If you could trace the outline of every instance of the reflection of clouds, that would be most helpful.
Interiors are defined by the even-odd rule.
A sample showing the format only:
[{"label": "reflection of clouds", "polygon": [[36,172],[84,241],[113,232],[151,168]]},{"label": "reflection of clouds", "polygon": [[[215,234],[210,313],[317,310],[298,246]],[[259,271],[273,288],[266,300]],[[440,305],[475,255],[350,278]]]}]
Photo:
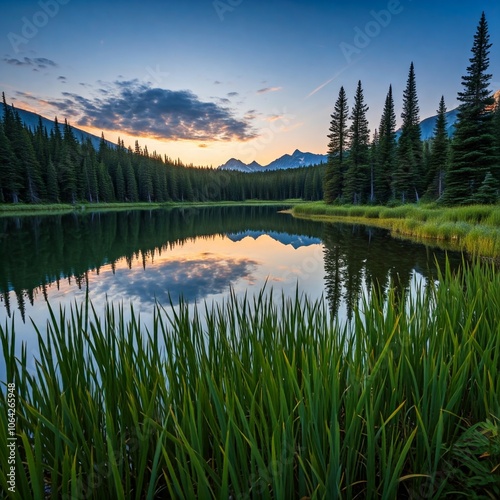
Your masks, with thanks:
[{"label": "reflection of clouds", "polygon": [[245,258],[237,258],[206,253],[193,256],[179,257],[174,260],[163,260],[159,263],[144,268],[126,269],[117,269],[113,278],[107,276],[102,279],[95,277],[90,287],[92,301],[99,300],[105,296],[140,302],[142,306],[154,303],[155,299],[162,304],[167,304],[170,296],[175,304],[180,297],[189,302],[199,301],[211,294],[217,294],[227,291],[229,287],[240,279],[253,280],[252,273],[258,265],[256,261]]}]

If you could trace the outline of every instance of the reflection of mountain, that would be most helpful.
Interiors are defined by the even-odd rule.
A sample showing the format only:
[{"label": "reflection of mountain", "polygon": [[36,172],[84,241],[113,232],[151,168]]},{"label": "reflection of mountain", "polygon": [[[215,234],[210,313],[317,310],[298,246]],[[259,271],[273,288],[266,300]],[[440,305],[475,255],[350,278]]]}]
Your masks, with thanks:
[{"label": "reflection of mountain", "polygon": [[68,280],[80,287],[85,287],[89,270],[99,271],[106,265],[111,265],[112,269],[119,260],[124,258],[131,269],[133,259],[140,258],[145,268],[148,259],[184,242],[199,238],[249,231],[301,234],[316,238],[321,235],[321,225],[293,218],[287,215],[277,213],[279,207],[252,206],[240,207],[186,208],[167,210],[109,212],[25,217],[0,217],[0,295],[10,315],[9,291],[15,292],[19,309],[23,312],[25,300],[33,303],[36,295],[40,293],[47,297],[47,289],[53,282],[57,288],[62,280]]},{"label": "reflection of mountain", "polygon": [[230,240],[235,242],[240,241],[247,237],[249,237],[255,240],[264,235],[266,235],[284,245],[290,245],[295,249],[316,244],[321,244],[322,242],[320,238],[311,237],[302,235],[285,233],[273,231],[252,231],[248,230],[236,233],[229,233],[226,235]]}]

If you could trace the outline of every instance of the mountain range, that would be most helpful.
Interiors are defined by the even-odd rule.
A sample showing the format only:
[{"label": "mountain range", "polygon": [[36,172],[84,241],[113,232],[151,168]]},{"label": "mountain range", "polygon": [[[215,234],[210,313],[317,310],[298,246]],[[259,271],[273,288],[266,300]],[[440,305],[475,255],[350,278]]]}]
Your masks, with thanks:
[{"label": "mountain range", "polygon": [[327,155],[300,152],[297,148],[292,154],[286,154],[274,160],[270,163],[264,166],[254,161],[250,164],[246,164],[240,160],[232,158],[222,165],[217,168],[221,170],[238,170],[244,172],[251,172],[268,171],[293,168],[305,167],[327,162]]}]

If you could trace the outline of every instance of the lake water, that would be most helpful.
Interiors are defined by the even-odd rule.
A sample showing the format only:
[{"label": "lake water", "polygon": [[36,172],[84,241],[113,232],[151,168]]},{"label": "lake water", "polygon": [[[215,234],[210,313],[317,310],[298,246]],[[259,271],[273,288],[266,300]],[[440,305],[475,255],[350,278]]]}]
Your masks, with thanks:
[{"label": "lake water", "polygon": [[[391,238],[387,231],[371,228],[300,220],[279,211],[286,207],[266,206],[179,209],[106,212],[26,217],[0,217],[0,324],[15,317],[17,342],[26,341],[30,352],[35,353],[35,335],[31,320],[42,328],[48,317],[47,302],[55,309],[81,303],[87,294],[99,311],[107,301],[126,305],[132,304],[146,326],[151,319],[156,301],[165,306],[182,298],[191,304],[224,300],[232,289],[237,296],[257,294],[265,286],[277,297],[295,294],[296,287],[312,299],[326,298],[332,312],[342,319],[350,316],[362,293],[376,281],[386,288],[392,285],[406,290],[416,282],[435,278],[435,258],[442,264],[445,258],[443,251]],[[449,254],[453,266],[459,265],[461,257],[457,254]]]}]

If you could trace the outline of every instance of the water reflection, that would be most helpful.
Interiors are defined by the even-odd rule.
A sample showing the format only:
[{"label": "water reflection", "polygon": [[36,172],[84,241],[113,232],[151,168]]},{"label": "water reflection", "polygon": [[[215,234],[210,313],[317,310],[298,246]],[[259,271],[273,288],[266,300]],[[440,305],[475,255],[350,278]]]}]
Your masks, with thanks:
[{"label": "water reflection", "polygon": [[227,236],[230,240],[235,242],[240,241],[247,237],[254,239],[257,239],[264,235],[268,236],[284,245],[289,245],[296,249],[305,246],[317,245],[322,243],[321,239],[319,238],[312,237],[299,234],[294,234],[272,231],[251,231],[247,230],[241,232],[228,234]]},{"label": "water reflection", "polygon": [[[325,291],[332,312],[336,315],[341,304],[345,304],[347,317],[351,318],[355,307],[359,302],[363,292],[370,292],[374,285],[385,297],[390,287],[395,291],[395,297],[401,297],[403,291],[408,291],[416,276],[424,280],[436,280],[436,261],[442,269],[445,263],[446,253],[426,246],[392,238],[387,231],[358,225],[325,224],[323,233],[325,277]],[[461,265],[461,255],[452,252],[447,254],[452,269]]]},{"label": "water reflection", "polygon": [[[425,278],[433,277],[434,257],[443,264],[444,252],[423,246],[392,239],[386,231],[366,227],[310,222],[279,213],[276,207],[251,207],[195,208],[146,211],[109,212],[29,217],[0,217],[0,293],[4,305],[0,312],[10,317],[14,309],[19,309],[24,322],[27,317],[27,304],[32,315],[40,302],[63,303],[88,293],[93,301],[118,300],[135,303],[142,310],[151,310],[156,300],[166,304],[170,296],[175,303],[181,296],[190,302],[226,295],[230,287],[243,292],[249,287],[261,288],[265,282],[290,291],[298,284],[300,289],[315,299],[325,293],[334,314],[344,307],[349,318],[362,293],[376,283],[385,291],[391,286],[407,289],[415,273]],[[460,259],[455,253],[452,257],[452,265],[459,265]]]},{"label": "water reflection", "polygon": [[142,305],[143,311],[146,303],[152,304],[153,298],[162,304],[167,304],[171,300],[176,304],[180,298],[188,302],[197,302],[209,295],[221,294],[240,280],[252,281],[252,272],[256,269],[258,262],[252,259],[227,256],[205,252],[198,255],[179,256],[151,260],[149,265],[143,260],[143,267],[132,266],[131,270],[115,269],[114,278],[97,280],[93,287],[92,296],[100,300],[106,297],[112,297],[121,300],[125,299],[133,303]]},{"label": "water reflection", "polygon": [[[247,253],[242,249],[238,255],[227,255],[228,243],[213,245],[228,234],[227,239],[241,243],[248,239],[257,240],[271,232],[273,240],[297,249],[305,245],[320,244],[320,228],[278,212],[276,207],[256,207],[238,207],[94,213],[10,218],[0,218],[0,292],[8,317],[16,305],[25,321],[27,304],[34,306],[35,302],[90,289],[93,296],[101,300],[106,298],[137,299],[142,304],[168,298],[168,293],[176,301],[181,295],[188,301],[198,300],[227,291],[229,286],[241,280],[254,281],[253,274],[258,263],[249,248]],[[269,244],[269,252],[280,252]],[[275,266],[280,271],[282,262]]]}]

